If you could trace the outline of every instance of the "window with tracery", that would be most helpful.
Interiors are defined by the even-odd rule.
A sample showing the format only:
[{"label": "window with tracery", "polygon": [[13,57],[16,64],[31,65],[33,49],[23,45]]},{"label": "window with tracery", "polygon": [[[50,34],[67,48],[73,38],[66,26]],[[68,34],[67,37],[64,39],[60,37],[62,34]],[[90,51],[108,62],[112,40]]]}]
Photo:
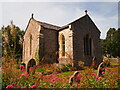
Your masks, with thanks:
[{"label": "window with tracery", "polygon": [[84,37],[84,55],[87,55],[91,56],[92,54],[92,41],[88,34]]},{"label": "window with tracery", "polygon": [[65,56],[65,38],[63,34],[61,34],[60,39],[60,44],[61,56]]},{"label": "window with tracery", "polygon": [[62,34],[62,56],[65,56],[65,38]]},{"label": "window with tracery", "polygon": [[30,56],[32,52],[32,35],[30,33]]}]

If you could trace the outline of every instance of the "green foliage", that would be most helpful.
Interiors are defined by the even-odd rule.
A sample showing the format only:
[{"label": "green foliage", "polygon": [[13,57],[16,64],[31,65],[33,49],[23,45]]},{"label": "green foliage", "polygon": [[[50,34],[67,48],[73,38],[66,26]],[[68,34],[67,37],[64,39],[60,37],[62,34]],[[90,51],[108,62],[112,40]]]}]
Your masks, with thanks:
[{"label": "green foliage", "polygon": [[120,52],[119,54],[120,50],[120,29],[116,30],[115,28],[110,28],[107,33],[106,38],[107,39],[101,39],[102,53],[104,56],[111,57],[120,57]]},{"label": "green foliage", "polygon": [[3,57],[16,58],[21,58],[22,56],[22,44],[24,31],[21,31],[20,28],[12,24],[10,25],[9,25],[6,27],[3,26],[1,29],[2,33],[2,45],[3,43],[2,48],[3,50],[2,51]]},{"label": "green foliage", "polygon": [[[48,68],[49,70],[51,66],[52,67],[52,71],[54,67],[53,65],[37,66],[35,66],[35,74],[29,74],[24,70],[22,70],[18,69],[18,64],[16,64],[15,60],[11,59],[9,60],[5,58],[3,58],[2,61],[3,61],[2,72],[2,88],[6,88],[8,85],[12,85],[12,88],[33,88],[33,85],[35,86],[34,88],[120,88],[118,84],[118,80],[120,80],[120,76],[118,72],[118,67],[110,68],[106,68],[105,72],[103,77],[97,77],[96,74],[97,71],[89,68],[87,68],[84,70],[80,70],[80,83],[74,82],[72,86],[69,85],[69,80],[72,75],[73,75],[74,71],[72,71],[60,73],[53,71],[52,72],[46,75],[42,74],[43,73],[47,72]],[[66,65],[69,67],[71,67],[71,65]],[[45,67],[46,66],[48,67]]]}]

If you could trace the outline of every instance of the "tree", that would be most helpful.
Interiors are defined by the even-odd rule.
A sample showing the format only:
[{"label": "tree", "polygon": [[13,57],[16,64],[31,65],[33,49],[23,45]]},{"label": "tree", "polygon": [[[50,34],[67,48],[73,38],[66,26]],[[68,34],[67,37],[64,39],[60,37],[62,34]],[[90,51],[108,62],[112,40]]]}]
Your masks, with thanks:
[{"label": "tree", "polygon": [[119,54],[120,50],[120,29],[116,30],[115,28],[110,28],[107,33],[106,38],[107,39],[101,39],[102,50],[102,54],[105,56],[110,57],[120,57],[120,52]]},{"label": "tree", "polygon": [[13,22],[11,22],[11,25],[9,25],[6,27],[3,26],[1,29],[2,31],[2,50],[3,48],[2,52],[2,56],[5,57],[14,58],[15,59],[22,58],[22,43],[24,31],[20,30],[21,29],[17,26],[13,25]]},{"label": "tree", "polygon": [[2,56],[2,31],[0,29],[0,59]]},{"label": "tree", "polygon": [[120,27],[117,31],[116,29],[116,33],[115,31],[113,42],[112,42],[114,50],[112,54],[112,56],[116,57],[120,57]]}]

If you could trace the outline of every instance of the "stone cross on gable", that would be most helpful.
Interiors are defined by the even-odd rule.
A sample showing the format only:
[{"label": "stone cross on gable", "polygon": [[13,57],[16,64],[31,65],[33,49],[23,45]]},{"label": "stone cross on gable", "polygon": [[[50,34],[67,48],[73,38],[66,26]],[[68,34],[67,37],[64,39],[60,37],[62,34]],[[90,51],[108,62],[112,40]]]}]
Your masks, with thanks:
[{"label": "stone cross on gable", "polygon": [[33,19],[34,14],[32,12],[31,18]]},{"label": "stone cross on gable", "polygon": [[13,25],[13,20],[10,21],[11,25]]}]

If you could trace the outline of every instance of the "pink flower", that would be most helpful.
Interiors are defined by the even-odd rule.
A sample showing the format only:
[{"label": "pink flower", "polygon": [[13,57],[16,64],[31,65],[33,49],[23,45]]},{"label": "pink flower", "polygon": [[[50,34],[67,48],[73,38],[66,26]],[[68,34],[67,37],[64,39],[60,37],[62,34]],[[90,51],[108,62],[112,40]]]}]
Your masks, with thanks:
[{"label": "pink flower", "polygon": [[25,86],[23,87],[21,88],[28,88]]},{"label": "pink flower", "polygon": [[96,76],[96,79],[98,79],[98,76]]},{"label": "pink flower", "polygon": [[22,68],[22,71],[25,71],[25,68]]},{"label": "pink flower", "polygon": [[36,85],[33,85],[28,88],[36,88]]},{"label": "pink flower", "polygon": [[64,84],[61,86],[65,87],[68,85]]},{"label": "pink flower", "polygon": [[65,79],[66,83],[67,83],[70,81],[66,80]]},{"label": "pink flower", "polygon": [[50,81],[55,81],[55,78],[54,78]]},{"label": "pink flower", "polygon": [[100,81],[100,79],[103,77],[98,77],[97,80]]},{"label": "pink flower", "polygon": [[21,74],[21,76],[26,76],[26,74]]},{"label": "pink flower", "polygon": [[41,74],[40,77],[43,77],[45,75]]},{"label": "pink flower", "polygon": [[33,88],[36,88],[36,85],[32,85]]},{"label": "pink flower", "polygon": [[96,73],[91,73],[91,75],[96,76]]},{"label": "pink flower", "polygon": [[114,72],[112,71],[109,73],[112,74]]},{"label": "pink flower", "polygon": [[41,80],[44,80],[42,77]]},{"label": "pink flower", "polygon": [[7,85],[6,88],[13,88],[13,86],[11,85]]},{"label": "pink flower", "polygon": [[106,82],[110,82],[107,80],[103,81]]},{"label": "pink flower", "polygon": [[58,72],[53,72],[52,75],[56,75],[57,73]]},{"label": "pink flower", "polygon": [[71,77],[67,76],[66,78],[69,79]]},{"label": "pink flower", "polygon": [[28,74],[28,72],[25,73]]},{"label": "pink flower", "polygon": [[106,72],[107,71],[110,69],[106,68]]},{"label": "pink flower", "polygon": [[117,76],[116,80],[119,80],[120,78],[118,77]]},{"label": "pink flower", "polygon": [[76,76],[79,77],[83,74],[80,73]]},{"label": "pink flower", "polygon": [[12,83],[13,87],[16,83]]},{"label": "pink flower", "polygon": [[35,67],[36,67],[36,65],[32,66]]},{"label": "pink flower", "polygon": [[105,72],[102,72],[102,74],[105,74]]},{"label": "pink flower", "polygon": [[81,87],[81,85],[79,84],[77,84],[77,87]]},{"label": "pink flower", "polygon": [[58,77],[56,77],[54,78],[60,80],[60,78]]},{"label": "pink flower", "polygon": [[20,65],[21,70],[22,69],[25,68],[24,65]]}]

